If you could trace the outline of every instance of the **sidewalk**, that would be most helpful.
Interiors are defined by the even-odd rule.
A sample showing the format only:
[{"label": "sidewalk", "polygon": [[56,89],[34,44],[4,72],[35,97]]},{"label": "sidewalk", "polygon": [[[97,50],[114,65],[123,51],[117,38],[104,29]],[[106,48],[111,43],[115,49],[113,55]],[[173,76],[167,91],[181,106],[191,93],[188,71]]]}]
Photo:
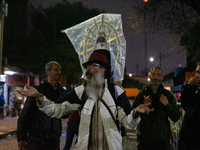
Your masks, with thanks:
[{"label": "sidewalk", "polygon": [[0,139],[4,138],[8,135],[16,132],[17,126],[17,117],[5,117],[3,118],[4,119],[0,118]]}]

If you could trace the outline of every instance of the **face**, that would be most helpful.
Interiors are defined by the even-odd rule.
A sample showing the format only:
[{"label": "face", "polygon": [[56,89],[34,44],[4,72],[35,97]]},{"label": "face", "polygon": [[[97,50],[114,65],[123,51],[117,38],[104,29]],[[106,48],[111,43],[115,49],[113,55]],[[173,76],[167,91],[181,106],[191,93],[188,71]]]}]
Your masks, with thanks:
[{"label": "face", "polygon": [[200,65],[198,65],[196,69],[196,73],[195,77],[198,83],[200,83]]},{"label": "face", "polygon": [[156,69],[152,70],[152,71],[149,75],[149,76],[151,83],[152,86],[159,86],[161,83],[163,79],[162,72],[163,71],[159,69]]},{"label": "face", "polygon": [[97,74],[100,70],[100,68],[104,69],[104,73],[105,71],[105,69],[101,67],[100,66],[99,64],[95,63],[89,63],[85,66],[84,67],[86,70],[86,78],[89,79],[90,79]]},{"label": "face", "polygon": [[53,63],[52,62],[52,67],[51,71],[47,70],[46,69],[46,73],[48,77],[48,79],[55,81],[59,81],[61,77],[62,71],[61,66],[59,64]]}]

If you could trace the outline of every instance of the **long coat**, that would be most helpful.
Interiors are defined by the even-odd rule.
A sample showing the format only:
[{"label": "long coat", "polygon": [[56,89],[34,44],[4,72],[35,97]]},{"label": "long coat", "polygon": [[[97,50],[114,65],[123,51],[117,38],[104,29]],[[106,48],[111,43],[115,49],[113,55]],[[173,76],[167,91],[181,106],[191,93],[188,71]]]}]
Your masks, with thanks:
[{"label": "long coat", "polygon": [[[75,89],[75,90],[63,97],[63,98],[67,100],[61,104],[56,104],[44,98],[44,101],[42,105],[38,105],[41,111],[52,117],[60,118],[61,117],[76,110],[80,110],[81,108],[81,118],[79,127],[78,140],[76,147],[76,149],[86,150],[89,148],[90,126],[91,122],[91,118],[96,101],[90,98],[88,98],[84,104],[84,106],[82,102],[82,97],[84,89],[83,85],[80,86],[76,88]],[[102,119],[108,145],[109,149],[112,150],[122,150],[122,138],[115,123],[115,122],[107,109],[102,102],[100,105],[100,112]],[[118,117],[119,122],[123,124],[126,128],[132,129],[137,126],[140,120],[140,116],[136,119],[132,118],[132,112],[128,115],[126,115],[126,114],[120,105],[116,105],[116,104],[107,87],[105,87],[104,92],[102,98],[106,103],[112,112],[116,120],[117,115]],[[115,90],[116,90],[118,96],[117,99],[118,99],[122,98],[125,93],[124,92],[119,86],[115,86]]]}]

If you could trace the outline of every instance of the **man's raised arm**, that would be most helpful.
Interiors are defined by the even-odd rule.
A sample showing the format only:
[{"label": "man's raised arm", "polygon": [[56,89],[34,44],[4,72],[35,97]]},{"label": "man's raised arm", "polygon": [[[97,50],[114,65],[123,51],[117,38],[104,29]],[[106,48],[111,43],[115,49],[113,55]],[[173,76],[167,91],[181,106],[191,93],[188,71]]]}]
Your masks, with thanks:
[{"label": "man's raised arm", "polygon": [[43,102],[43,95],[39,93],[36,89],[28,85],[25,85],[27,89],[28,90],[17,90],[15,91],[24,96],[35,97],[39,104],[42,104]]}]

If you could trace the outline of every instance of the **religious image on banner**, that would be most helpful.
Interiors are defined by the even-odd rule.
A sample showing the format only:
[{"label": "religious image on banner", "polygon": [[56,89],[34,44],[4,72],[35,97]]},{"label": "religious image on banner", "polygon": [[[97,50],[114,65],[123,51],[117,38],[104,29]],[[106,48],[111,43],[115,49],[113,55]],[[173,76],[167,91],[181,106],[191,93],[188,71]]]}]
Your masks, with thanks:
[{"label": "religious image on banner", "polygon": [[123,32],[122,27],[122,25],[121,14],[110,14],[104,13],[97,16],[87,20],[81,23],[61,31],[64,33],[66,33],[74,47],[78,55],[83,74],[84,74],[84,69],[82,65],[82,63],[86,62],[93,51],[99,49],[105,49],[109,51],[110,51],[111,57],[111,71],[112,77],[110,78],[113,78],[115,82],[120,82],[123,80],[124,76],[125,61],[126,53],[126,43]]}]

